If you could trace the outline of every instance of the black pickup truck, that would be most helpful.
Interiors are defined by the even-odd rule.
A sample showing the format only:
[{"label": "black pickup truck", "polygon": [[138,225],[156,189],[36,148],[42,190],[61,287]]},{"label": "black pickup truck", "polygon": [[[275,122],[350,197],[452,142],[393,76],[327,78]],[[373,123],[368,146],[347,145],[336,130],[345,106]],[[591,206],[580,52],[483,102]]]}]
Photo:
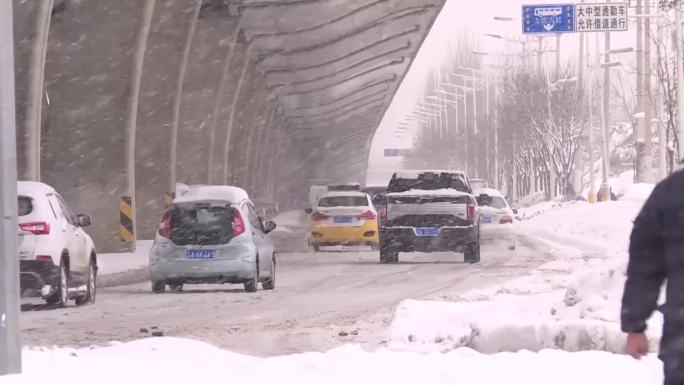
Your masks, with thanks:
[{"label": "black pickup truck", "polygon": [[480,228],[478,206],[467,177],[464,173],[456,171],[404,171],[395,173],[390,181],[386,198],[387,218],[380,231],[380,263],[397,263],[399,252],[437,252],[446,251],[463,252],[466,263],[476,263],[480,261]]}]

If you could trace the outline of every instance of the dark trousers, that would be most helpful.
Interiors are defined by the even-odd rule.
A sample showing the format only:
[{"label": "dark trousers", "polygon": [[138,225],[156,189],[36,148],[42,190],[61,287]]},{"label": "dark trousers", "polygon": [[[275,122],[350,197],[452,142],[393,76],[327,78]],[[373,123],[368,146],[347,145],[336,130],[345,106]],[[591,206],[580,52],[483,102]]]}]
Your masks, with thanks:
[{"label": "dark trousers", "polygon": [[665,356],[661,354],[659,358],[663,361],[664,365],[664,385],[684,385],[684,357],[678,354],[672,354]]}]

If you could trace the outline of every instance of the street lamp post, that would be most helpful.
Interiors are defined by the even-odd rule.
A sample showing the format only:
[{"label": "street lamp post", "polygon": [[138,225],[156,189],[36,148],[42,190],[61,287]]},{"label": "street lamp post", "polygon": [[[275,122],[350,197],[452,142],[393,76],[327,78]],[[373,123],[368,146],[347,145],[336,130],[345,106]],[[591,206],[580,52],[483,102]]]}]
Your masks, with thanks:
[{"label": "street lamp post", "polygon": [[455,90],[462,90],[464,93],[462,100],[464,113],[463,118],[464,125],[463,136],[463,168],[467,175],[469,171],[468,150],[468,113],[467,92],[472,90],[468,87],[445,82],[444,82],[440,85],[443,87],[451,87],[454,91],[454,95],[458,96]]},{"label": "street lamp post", "polygon": [[[622,66],[622,62],[609,62],[610,54],[609,49],[605,53],[605,59],[607,61],[599,66],[604,69],[602,111],[601,115],[602,131],[601,135],[602,137],[602,182],[599,188],[599,195],[602,201],[608,201],[612,198],[610,197],[609,172],[609,148],[608,144],[609,136],[608,132],[610,124],[610,74],[609,69],[612,67]],[[607,49],[609,46],[609,35],[606,36]],[[597,51],[597,58],[600,57]],[[598,44],[597,49],[598,52]]]},{"label": "street lamp post", "polygon": [[436,95],[440,95],[445,105],[446,115],[448,118],[448,110],[451,106],[455,112],[455,124],[451,125],[447,124],[447,130],[445,138],[449,144],[451,149],[450,154],[450,168],[455,168],[458,162],[455,158],[455,151],[454,150],[458,141],[458,135],[459,131],[458,124],[458,102],[463,99],[456,93],[451,93],[443,89],[434,89],[433,91]]},{"label": "street lamp post", "polygon": [[419,110],[423,110],[423,111],[432,113],[436,123],[434,127],[436,133],[440,134],[443,130],[443,123],[441,120],[441,106],[425,101],[417,103],[415,109]]},{"label": "street lamp post", "polygon": [[435,95],[427,95],[426,99],[439,103],[439,113],[440,123],[444,123],[444,126],[440,132],[440,137],[445,137],[449,130],[449,126],[448,113],[447,106],[442,106],[443,100]]},{"label": "street lamp post", "polygon": [[17,170],[15,107],[15,93],[13,19],[12,0],[0,0],[0,127],[2,131],[0,138],[0,160],[3,171],[0,180],[0,212],[2,216],[0,223],[0,236],[2,247],[0,255],[0,375],[21,373],[21,343],[19,321],[19,261],[17,257]]}]

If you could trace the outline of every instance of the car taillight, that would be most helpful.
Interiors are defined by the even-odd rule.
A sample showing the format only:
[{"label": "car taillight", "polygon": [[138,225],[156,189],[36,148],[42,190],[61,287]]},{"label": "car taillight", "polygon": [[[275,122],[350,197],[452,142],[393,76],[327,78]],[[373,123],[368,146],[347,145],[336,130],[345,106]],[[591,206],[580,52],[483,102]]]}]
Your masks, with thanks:
[{"label": "car taillight", "polygon": [[511,224],[513,223],[513,219],[512,217],[508,215],[503,215],[500,220],[500,224]]},{"label": "car taillight", "polygon": [[166,211],[168,212],[165,212],[162,218],[159,228],[159,235],[165,238],[170,239],[172,231],[171,222],[171,215],[170,211]]},{"label": "car taillight", "polygon": [[321,213],[317,211],[314,211],[311,215],[311,220],[316,221],[320,221],[325,220],[329,218],[329,216]]},{"label": "car taillight", "polygon": [[467,220],[471,223],[475,223],[476,214],[476,210],[477,208],[476,203],[474,200],[470,199],[467,205]]},{"label": "car taillight", "polygon": [[372,220],[376,219],[376,214],[369,210],[357,216],[358,219],[361,220]]},{"label": "car taillight", "polygon": [[35,261],[46,262],[53,262],[51,256],[47,255],[37,255],[35,259],[37,260]]},{"label": "car taillight", "polygon": [[234,208],[233,211],[232,234],[233,237],[236,237],[242,234],[246,231],[246,226],[241,214],[238,210]]},{"label": "car taillight", "polygon": [[45,235],[50,233],[50,224],[46,222],[33,222],[29,223],[25,223],[19,224],[20,229],[31,233],[35,235]]}]

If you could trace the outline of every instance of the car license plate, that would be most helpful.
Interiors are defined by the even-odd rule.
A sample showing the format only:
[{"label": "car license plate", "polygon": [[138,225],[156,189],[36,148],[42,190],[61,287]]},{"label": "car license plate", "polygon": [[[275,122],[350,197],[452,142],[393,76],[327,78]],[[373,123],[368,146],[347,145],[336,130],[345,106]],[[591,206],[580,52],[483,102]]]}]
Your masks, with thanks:
[{"label": "car license plate", "polygon": [[215,259],[216,254],[216,250],[188,250],[186,256],[187,259],[194,260],[208,260]]},{"label": "car license plate", "polygon": [[344,224],[348,223],[352,223],[353,218],[350,216],[335,216],[334,219],[334,223]]},{"label": "car license plate", "polygon": [[439,230],[438,228],[430,227],[425,227],[421,228],[416,228],[415,231],[417,236],[425,236],[434,237],[439,235]]},{"label": "car license plate", "polygon": [[490,216],[483,216],[481,222],[485,224],[493,223],[492,222],[492,217]]}]

